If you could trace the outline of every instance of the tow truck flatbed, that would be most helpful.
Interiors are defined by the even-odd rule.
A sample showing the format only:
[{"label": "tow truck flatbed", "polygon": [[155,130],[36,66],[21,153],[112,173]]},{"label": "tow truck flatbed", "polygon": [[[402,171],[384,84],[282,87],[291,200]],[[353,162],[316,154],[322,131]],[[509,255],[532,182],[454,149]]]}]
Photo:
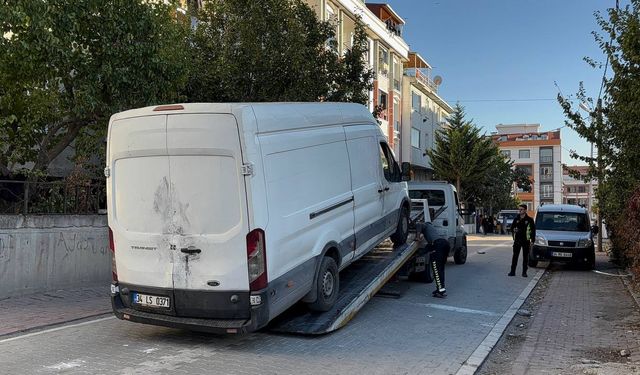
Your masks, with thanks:
[{"label": "tow truck flatbed", "polygon": [[[298,304],[286,311],[268,325],[268,329],[275,332],[311,335],[321,335],[337,330],[346,324],[386,283],[417,251],[419,244],[415,239],[415,235],[412,231],[404,245],[394,248],[392,242],[387,239],[370,252],[352,264],[340,273],[340,288],[336,303],[331,310],[324,312],[312,312],[303,304]],[[422,217],[422,212],[411,211],[411,219],[414,223]]]}]

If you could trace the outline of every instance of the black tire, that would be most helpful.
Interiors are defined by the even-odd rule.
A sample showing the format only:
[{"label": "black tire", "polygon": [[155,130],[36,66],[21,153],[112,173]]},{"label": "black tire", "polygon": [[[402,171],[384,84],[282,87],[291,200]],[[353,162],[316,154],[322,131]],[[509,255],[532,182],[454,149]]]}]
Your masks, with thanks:
[{"label": "black tire", "polygon": [[333,258],[329,256],[325,256],[322,260],[319,271],[315,287],[317,292],[317,298],[315,302],[307,304],[310,310],[323,312],[330,310],[336,302],[339,290],[339,276],[337,264]]},{"label": "black tire", "polygon": [[467,247],[468,246],[464,245],[455,250],[454,255],[454,260],[455,264],[464,264],[466,263],[467,255]]},{"label": "black tire", "polygon": [[529,258],[528,262],[528,266],[532,268],[536,268],[538,263],[538,261],[533,259]]},{"label": "black tire", "polygon": [[588,259],[586,263],[586,268],[589,270],[594,270],[595,268],[596,259],[595,250],[593,250],[588,257]]},{"label": "black tire", "polygon": [[394,244],[395,246],[399,246],[405,244],[407,240],[409,232],[409,212],[407,208],[403,206],[400,211],[400,215],[395,233],[391,235],[390,239]]}]

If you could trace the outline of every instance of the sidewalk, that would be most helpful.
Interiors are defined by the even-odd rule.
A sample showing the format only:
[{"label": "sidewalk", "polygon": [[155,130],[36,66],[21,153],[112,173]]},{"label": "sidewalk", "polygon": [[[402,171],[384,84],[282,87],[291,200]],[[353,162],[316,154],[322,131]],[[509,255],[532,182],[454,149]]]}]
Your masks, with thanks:
[{"label": "sidewalk", "polygon": [[532,315],[516,315],[498,343],[477,374],[600,374],[605,375],[622,374],[640,374],[640,308],[630,293],[618,271],[603,253],[597,253],[597,272],[552,264],[522,307]]},{"label": "sidewalk", "polygon": [[18,297],[13,297],[0,300],[0,337],[71,321],[104,314],[111,312],[110,294],[108,285],[101,287],[84,288],[73,290],[61,290]]}]

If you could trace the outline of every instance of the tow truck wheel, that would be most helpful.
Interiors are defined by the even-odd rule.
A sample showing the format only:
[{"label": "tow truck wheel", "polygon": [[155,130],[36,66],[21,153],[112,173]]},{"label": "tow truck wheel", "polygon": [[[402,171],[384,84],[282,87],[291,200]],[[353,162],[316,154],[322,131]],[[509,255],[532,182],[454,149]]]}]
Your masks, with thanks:
[{"label": "tow truck wheel", "polygon": [[316,283],[317,295],[316,301],[308,304],[309,308],[314,311],[327,311],[332,308],[336,301],[339,289],[339,276],[337,264],[333,258],[329,256],[325,256],[322,261]]},{"label": "tow truck wheel", "polygon": [[399,246],[405,244],[407,240],[409,232],[409,212],[407,208],[403,206],[400,211],[400,216],[397,228],[395,233],[391,235],[391,239],[395,246]]},{"label": "tow truck wheel", "polygon": [[454,260],[455,264],[462,264],[466,263],[467,255],[467,247],[468,246],[464,245],[454,251]]}]

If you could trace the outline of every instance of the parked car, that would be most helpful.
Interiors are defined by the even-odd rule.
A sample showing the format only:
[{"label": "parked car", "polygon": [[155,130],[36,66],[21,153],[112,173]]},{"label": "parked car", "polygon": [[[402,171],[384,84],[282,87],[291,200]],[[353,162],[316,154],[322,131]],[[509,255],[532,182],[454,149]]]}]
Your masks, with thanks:
[{"label": "parked car", "polygon": [[301,299],[313,310],[326,311],[335,303],[339,289],[339,271],[371,250],[389,236],[398,245],[407,241],[410,204],[405,179],[409,171],[402,172],[378,124],[366,107],[354,104],[316,103],[211,104],[199,103],[151,107],[127,111],[112,116],[109,126],[106,164],[109,233],[113,260],[112,305],[117,318],[144,323],[224,333],[239,333],[258,329]]},{"label": "parked car", "polygon": [[580,206],[564,204],[560,205],[545,205],[540,207],[537,212],[535,221],[536,227],[536,238],[529,257],[529,266],[536,267],[539,261],[552,261],[578,263],[586,264],[591,269],[595,267],[595,251],[593,237],[597,232],[597,227],[590,227],[590,222],[588,210]]},{"label": "parked car", "polygon": [[509,233],[511,229],[511,225],[516,217],[519,213],[519,211],[517,210],[501,210],[498,215],[498,221],[503,227],[503,229],[505,233]]},{"label": "parked car", "polygon": [[408,185],[409,189],[409,195],[411,199],[427,199],[429,207],[434,214],[429,218],[435,228],[439,238],[449,240],[450,252],[449,256],[453,256],[455,264],[465,264],[467,256],[467,237],[464,228],[464,221],[460,211],[457,192],[456,188],[447,182],[439,181],[417,182],[419,181],[409,181]]}]

